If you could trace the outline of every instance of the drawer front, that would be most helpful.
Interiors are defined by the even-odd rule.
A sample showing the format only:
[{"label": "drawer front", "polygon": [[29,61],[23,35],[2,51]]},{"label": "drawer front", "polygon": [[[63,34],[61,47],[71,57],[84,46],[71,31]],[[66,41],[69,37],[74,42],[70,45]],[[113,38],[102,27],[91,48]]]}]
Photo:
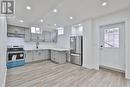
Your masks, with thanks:
[{"label": "drawer front", "polygon": [[8,70],[10,68],[12,68],[25,65],[25,60],[21,60],[19,61],[15,61],[9,62],[8,61],[7,66]]}]

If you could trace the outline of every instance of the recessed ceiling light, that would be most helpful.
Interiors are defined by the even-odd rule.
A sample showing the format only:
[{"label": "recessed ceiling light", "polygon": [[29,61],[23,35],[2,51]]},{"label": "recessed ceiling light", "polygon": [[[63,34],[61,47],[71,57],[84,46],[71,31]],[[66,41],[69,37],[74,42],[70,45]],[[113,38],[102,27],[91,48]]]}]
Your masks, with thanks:
[{"label": "recessed ceiling light", "polygon": [[70,17],[71,21],[73,18],[74,17]]},{"label": "recessed ceiling light", "polygon": [[27,10],[31,10],[31,7],[30,6],[26,6],[26,8]]},{"label": "recessed ceiling light", "polygon": [[57,24],[54,24],[54,26],[57,26]]},{"label": "recessed ceiling light", "polygon": [[78,24],[78,26],[81,26],[81,24]]},{"label": "recessed ceiling light", "polygon": [[19,22],[23,23],[24,21],[23,20],[19,20]]},{"label": "recessed ceiling light", "polygon": [[103,1],[102,6],[106,6],[107,4],[107,2],[104,2]]},{"label": "recessed ceiling light", "polygon": [[58,12],[57,9],[54,9],[53,12],[56,13]]},{"label": "recessed ceiling light", "polygon": [[41,19],[40,22],[43,22],[43,19]]}]

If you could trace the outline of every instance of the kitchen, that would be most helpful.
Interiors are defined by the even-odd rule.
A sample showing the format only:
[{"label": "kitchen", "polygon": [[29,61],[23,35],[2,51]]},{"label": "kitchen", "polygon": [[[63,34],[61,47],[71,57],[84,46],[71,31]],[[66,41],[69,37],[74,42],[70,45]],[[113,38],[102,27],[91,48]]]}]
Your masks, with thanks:
[{"label": "kitchen", "polygon": [[[15,67],[24,65],[28,63],[41,61],[50,60],[56,63],[61,64],[68,62],[71,62],[78,65],[83,65],[81,64],[82,58],[82,54],[81,49],[82,43],[80,43],[82,38],[82,33],[83,27],[80,25],[73,27],[71,31],[70,32],[69,30],[70,34],[66,40],[66,41],[71,44],[67,47],[69,48],[65,48],[65,44],[64,47],[59,47],[57,46],[59,38],[64,36],[64,29],[62,28],[55,29],[43,31],[43,29],[33,27],[29,28],[19,26],[9,25],[7,27],[7,68],[13,68]],[[76,53],[76,49],[78,53],[81,53],[81,54],[77,55],[80,57],[75,57],[75,55],[73,54],[73,58],[71,54],[74,53]],[[74,38],[75,39],[72,44],[70,40]],[[74,37],[80,37],[79,40]],[[61,39],[64,40],[64,38]],[[77,42],[74,41],[78,40],[77,41]],[[70,45],[71,49],[69,47]],[[75,44],[78,43],[80,44]],[[78,50],[79,49],[81,50]]]}]

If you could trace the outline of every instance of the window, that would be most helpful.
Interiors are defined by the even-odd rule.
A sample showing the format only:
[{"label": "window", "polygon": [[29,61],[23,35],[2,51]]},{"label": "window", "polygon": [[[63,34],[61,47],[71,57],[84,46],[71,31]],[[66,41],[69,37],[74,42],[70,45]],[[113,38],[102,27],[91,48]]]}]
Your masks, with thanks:
[{"label": "window", "polygon": [[35,33],[35,27],[31,27],[31,33]]},{"label": "window", "polygon": [[64,33],[64,29],[65,28],[61,27],[56,29],[58,29],[58,35],[63,35]]},{"label": "window", "polygon": [[35,33],[39,34],[42,33],[40,29],[41,28],[35,27],[31,27],[31,33]]},{"label": "window", "polygon": [[119,48],[119,32],[120,32],[119,28],[114,28],[110,29],[104,29],[104,46],[107,48]]}]

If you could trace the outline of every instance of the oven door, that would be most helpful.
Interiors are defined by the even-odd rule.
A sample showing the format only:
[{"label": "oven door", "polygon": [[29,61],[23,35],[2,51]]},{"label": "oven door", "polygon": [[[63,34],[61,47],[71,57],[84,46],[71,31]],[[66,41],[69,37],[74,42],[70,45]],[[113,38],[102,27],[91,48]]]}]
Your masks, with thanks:
[{"label": "oven door", "polygon": [[8,61],[13,61],[20,60],[24,59],[24,52],[9,52],[8,55]]}]

